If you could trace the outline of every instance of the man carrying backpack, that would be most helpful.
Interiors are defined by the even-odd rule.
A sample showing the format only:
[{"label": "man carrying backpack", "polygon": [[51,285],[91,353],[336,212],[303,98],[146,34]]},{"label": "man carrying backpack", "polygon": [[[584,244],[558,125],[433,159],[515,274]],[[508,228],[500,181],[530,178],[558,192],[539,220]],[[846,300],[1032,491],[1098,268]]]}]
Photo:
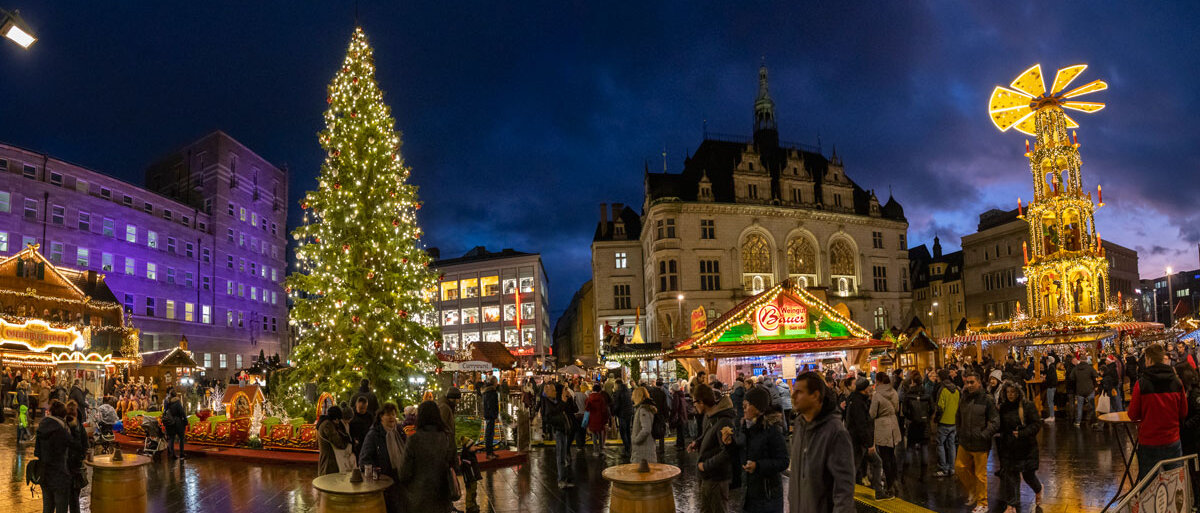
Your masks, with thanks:
[{"label": "man carrying backpack", "polygon": [[657,442],[659,450],[664,450],[665,446],[665,438],[667,430],[667,419],[670,415],[670,401],[666,393],[662,387],[662,380],[658,379],[655,385],[647,387],[650,396],[657,410],[654,417],[653,423],[652,436]]}]

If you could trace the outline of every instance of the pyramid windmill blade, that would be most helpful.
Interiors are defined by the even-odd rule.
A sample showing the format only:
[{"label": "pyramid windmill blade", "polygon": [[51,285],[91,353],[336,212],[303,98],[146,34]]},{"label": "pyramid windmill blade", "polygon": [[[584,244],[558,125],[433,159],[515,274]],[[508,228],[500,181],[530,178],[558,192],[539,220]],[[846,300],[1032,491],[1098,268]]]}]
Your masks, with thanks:
[{"label": "pyramid windmill blade", "polygon": [[1107,89],[1107,84],[1101,80],[1096,80],[1085,85],[1067,92],[1063,94],[1063,98],[1067,99]]},{"label": "pyramid windmill blade", "polygon": [[1046,92],[1040,64],[1039,63],[1026,70],[1013,81],[1009,86],[1032,97],[1037,97],[1042,95]]},{"label": "pyramid windmill blade", "polygon": [[1032,98],[1022,92],[1012,90],[997,86],[994,90],[989,103],[989,114],[996,127],[1002,131],[1006,131],[1032,112],[1030,105]]},{"label": "pyramid windmill blade", "polygon": [[1036,128],[1036,117],[1034,112],[1030,111],[1028,115],[1020,119],[1013,127],[1017,131],[1027,135],[1037,137]]},{"label": "pyramid windmill blade", "polygon": [[1050,93],[1055,95],[1064,89],[1087,68],[1087,64],[1080,64],[1059,69],[1056,74]]},{"label": "pyramid windmill blade", "polygon": [[1066,101],[1061,103],[1062,107],[1082,112],[1091,113],[1101,110],[1105,107],[1105,103],[1093,102],[1071,101]]},{"label": "pyramid windmill blade", "polygon": [[1071,129],[1079,128],[1079,124],[1073,119],[1065,114],[1062,114],[1066,122],[1066,128]]}]

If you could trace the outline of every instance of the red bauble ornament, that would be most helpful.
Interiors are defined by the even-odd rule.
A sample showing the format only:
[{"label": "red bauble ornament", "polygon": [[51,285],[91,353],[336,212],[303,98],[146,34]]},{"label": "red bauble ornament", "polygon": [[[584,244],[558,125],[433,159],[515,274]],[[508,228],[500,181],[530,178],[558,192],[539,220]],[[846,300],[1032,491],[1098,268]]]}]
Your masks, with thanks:
[{"label": "red bauble ornament", "polygon": [[308,209],[309,207],[308,203],[306,202],[302,202],[301,205],[302,209]]},{"label": "red bauble ornament", "polygon": [[350,117],[355,118],[357,117],[357,115],[356,111],[352,111],[350,114]]},{"label": "red bauble ornament", "polygon": [[392,221],[393,226],[398,226],[399,224],[399,220],[394,218]]},{"label": "red bauble ornament", "polygon": [[368,279],[373,279],[375,275],[376,274],[372,271],[369,271],[366,276],[367,276]]},{"label": "red bauble ornament", "polygon": [[327,103],[332,103],[332,96],[327,96]]},{"label": "red bauble ornament", "polygon": [[401,318],[405,318],[408,316],[408,312],[405,310],[401,310],[400,309],[399,314]]},{"label": "red bauble ornament", "polygon": [[321,243],[321,239],[319,237],[315,237],[315,242],[317,243]]},{"label": "red bauble ornament", "polygon": [[414,209],[416,210],[420,210],[422,207],[422,202],[416,202],[414,205]]},{"label": "red bauble ornament", "polygon": [[438,278],[439,280],[443,280],[445,277],[445,273],[440,273]]},{"label": "red bauble ornament", "polygon": [[355,78],[352,79],[352,82],[355,84],[357,84],[359,80],[356,76]]},{"label": "red bauble ornament", "polygon": [[402,258],[401,261],[402,264],[404,264],[408,263],[408,259],[406,258]]},{"label": "red bauble ornament", "polygon": [[341,187],[341,186],[340,182],[335,182],[333,186],[335,190],[339,190]]},{"label": "red bauble ornament", "polygon": [[347,66],[344,66],[342,69],[343,72],[349,72],[350,70],[351,69]]},{"label": "red bauble ornament", "polygon": [[351,319],[353,323],[358,323],[359,321],[359,316],[355,315]]},{"label": "red bauble ornament", "polygon": [[340,156],[340,150],[334,150],[332,154],[336,157]]},{"label": "red bauble ornament", "polygon": [[344,244],[342,247],[342,248],[344,252],[348,252],[350,249],[350,245],[348,244]]}]

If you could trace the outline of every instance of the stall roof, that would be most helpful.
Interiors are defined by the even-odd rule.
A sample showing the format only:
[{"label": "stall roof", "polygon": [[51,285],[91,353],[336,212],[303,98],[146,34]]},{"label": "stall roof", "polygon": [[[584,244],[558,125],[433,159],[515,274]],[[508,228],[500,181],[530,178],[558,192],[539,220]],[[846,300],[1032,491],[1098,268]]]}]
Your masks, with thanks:
[{"label": "stall roof", "polygon": [[172,349],[141,353],[142,361],[143,366],[156,366],[183,367],[196,368],[200,367],[189,352],[180,347],[176,347]]},{"label": "stall roof", "polygon": [[892,344],[884,341],[872,339],[849,339],[841,338],[824,340],[804,340],[769,342],[726,343],[712,344],[691,349],[674,352],[666,356],[677,359],[690,358],[718,358],[756,356],[763,356],[858,349],[891,348]]},{"label": "stall roof", "polygon": [[516,358],[502,343],[496,342],[474,342],[471,347],[472,357],[475,360],[479,360],[488,362],[500,369],[510,369],[514,367],[516,363]]}]

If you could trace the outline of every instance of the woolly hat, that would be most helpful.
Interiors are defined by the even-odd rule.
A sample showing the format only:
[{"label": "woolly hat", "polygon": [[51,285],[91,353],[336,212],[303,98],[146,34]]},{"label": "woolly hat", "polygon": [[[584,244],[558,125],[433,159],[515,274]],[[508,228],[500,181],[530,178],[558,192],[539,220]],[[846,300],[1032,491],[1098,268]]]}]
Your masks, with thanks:
[{"label": "woolly hat", "polygon": [[451,387],[446,393],[445,397],[448,399],[460,399],[462,396],[461,392],[458,387]]},{"label": "woolly hat", "polygon": [[749,389],[745,394],[744,401],[753,405],[758,411],[763,413],[767,412],[771,402],[769,392],[761,387],[756,386]]},{"label": "woolly hat", "polygon": [[870,381],[865,378],[859,378],[855,384],[855,392],[861,392],[867,389],[870,385]]},{"label": "woolly hat", "polygon": [[989,375],[989,378],[996,379],[998,383],[1003,381],[1003,372],[999,369],[993,369]]}]

